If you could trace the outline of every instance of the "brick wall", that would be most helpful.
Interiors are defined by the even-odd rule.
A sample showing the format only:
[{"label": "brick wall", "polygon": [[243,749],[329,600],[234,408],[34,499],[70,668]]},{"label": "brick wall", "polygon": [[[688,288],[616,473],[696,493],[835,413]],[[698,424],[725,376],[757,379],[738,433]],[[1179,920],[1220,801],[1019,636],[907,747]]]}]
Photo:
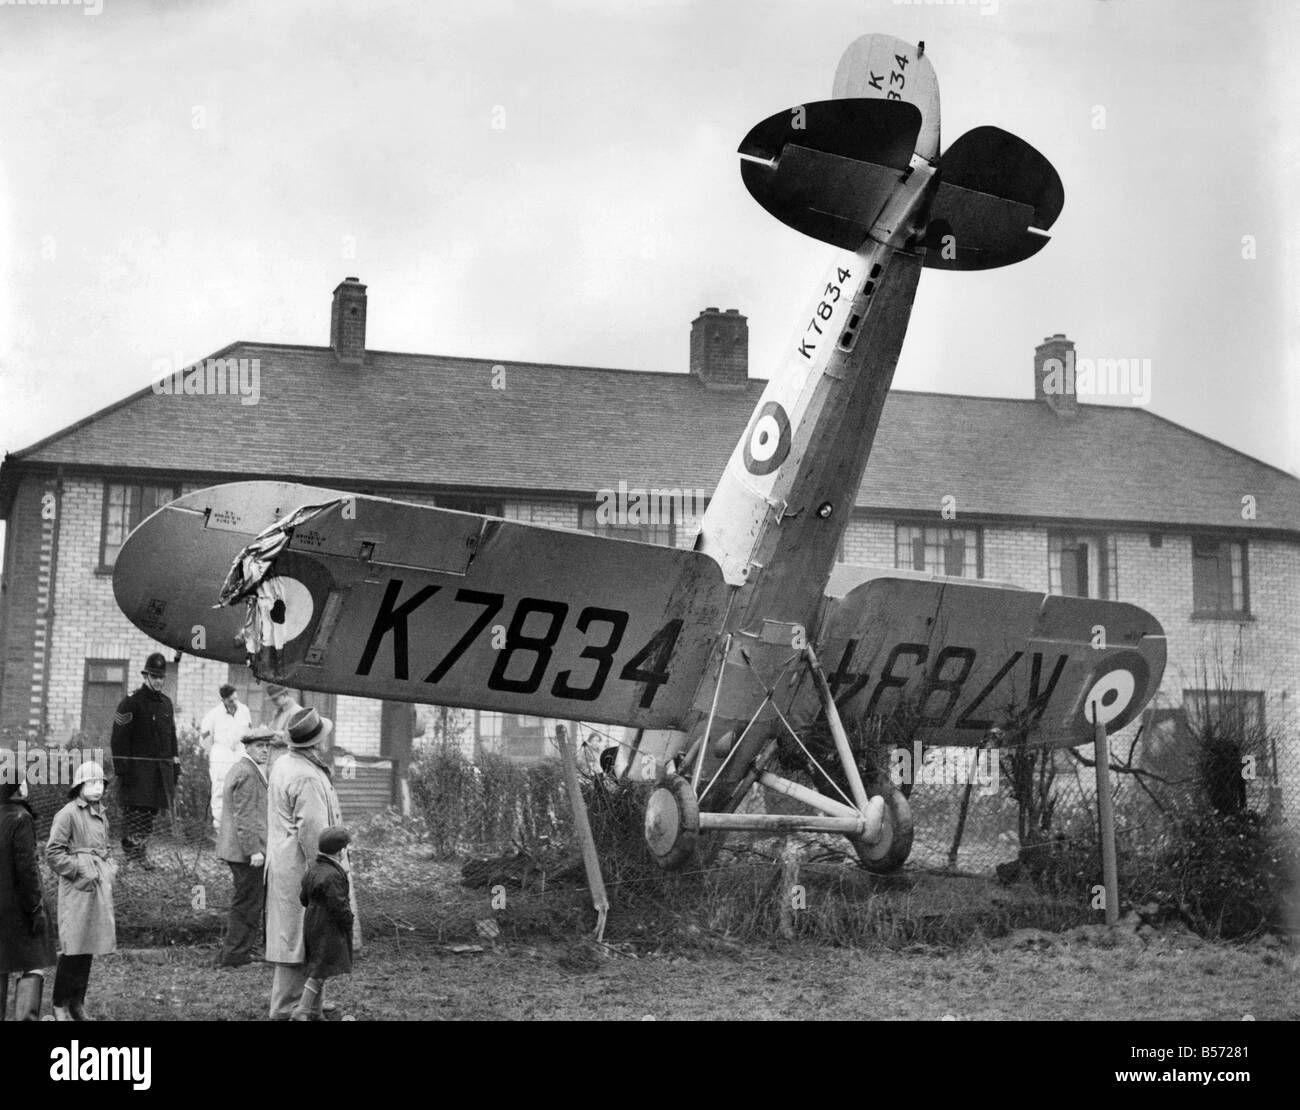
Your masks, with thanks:
[{"label": "brick wall", "polygon": [[34,680],[44,669],[43,635],[37,634],[38,622],[43,622],[44,607],[41,602],[41,584],[43,569],[49,564],[42,556],[44,525],[41,519],[41,500],[48,487],[44,480],[28,477],[19,484],[12,512],[6,526],[3,577],[0,581],[0,729],[24,731],[31,727],[34,713],[39,718],[40,694]]}]

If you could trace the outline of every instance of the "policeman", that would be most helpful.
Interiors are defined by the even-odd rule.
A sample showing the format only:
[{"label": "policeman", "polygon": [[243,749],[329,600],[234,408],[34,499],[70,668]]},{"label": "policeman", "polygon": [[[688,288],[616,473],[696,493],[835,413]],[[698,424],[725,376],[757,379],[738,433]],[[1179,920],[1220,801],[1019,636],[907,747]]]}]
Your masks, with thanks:
[{"label": "policeman", "polygon": [[144,681],[140,688],[122,700],[115,715],[111,743],[115,775],[118,783],[123,825],[122,845],[127,858],[148,871],[156,866],[147,858],[146,849],[156,812],[170,806],[180,772],[177,740],[172,701],[162,692],[166,671],[166,661],[161,653],[149,654],[142,673]]}]

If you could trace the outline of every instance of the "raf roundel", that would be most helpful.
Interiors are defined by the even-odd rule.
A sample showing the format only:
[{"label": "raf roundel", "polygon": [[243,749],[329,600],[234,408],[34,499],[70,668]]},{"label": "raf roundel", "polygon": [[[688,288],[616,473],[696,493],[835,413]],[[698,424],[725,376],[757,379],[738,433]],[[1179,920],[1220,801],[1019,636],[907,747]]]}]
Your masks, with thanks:
[{"label": "raf roundel", "polygon": [[1094,704],[1096,715],[1106,727],[1107,733],[1112,733],[1128,725],[1146,700],[1146,691],[1149,680],[1149,667],[1145,658],[1136,651],[1124,651],[1112,656],[1093,675],[1082,700],[1081,712],[1088,725],[1094,724]]},{"label": "raf roundel", "polygon": [[771,474],[785,461],[791,447],[791,435],[789,418],[782,406],[775,402],[768,402],[762,406],[756,417],[745,441],[743,454],[745,466],[750,473],[760,476]]},{"label": "raf roundel", "polygon": [[283,594],[282,603],[277,600],[270,613],[272,623],[283,624],[283,642],[291,641],[301,634],[309,625],[314,611],[314,604],[311,593],[307,586],[295,579],[280,574],[274,580],[279,586]]}]

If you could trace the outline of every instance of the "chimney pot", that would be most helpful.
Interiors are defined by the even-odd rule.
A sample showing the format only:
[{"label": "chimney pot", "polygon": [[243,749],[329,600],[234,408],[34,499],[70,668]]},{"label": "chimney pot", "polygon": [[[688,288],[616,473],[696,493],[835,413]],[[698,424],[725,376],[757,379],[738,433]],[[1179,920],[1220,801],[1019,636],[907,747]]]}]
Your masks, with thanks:
[{"label": "chimney pot", "polygon": [[748,335],[747,318],[733,308],[722,312],[714,305],[702,311],[692,323],[690,338],[690,372],[708,388],[720,390],[745,388],[748,382]]},{"label": "chimney pot", "polygon": [[356,276],[348,276],[334,289],[331,315],[330,344],[339,362],[348,365],[358,366],[363,364],[365,355],[367,302],[366,287]]},{"label": "chimney pot", "polygon": [[1077,397],[1075,391],[1075,344],[1062,333],[1054,333],[1035,348],[1034,361],[1034,375],[1035,399],[1046,403],[1058,416],[1071,417],[1077,414]]}]

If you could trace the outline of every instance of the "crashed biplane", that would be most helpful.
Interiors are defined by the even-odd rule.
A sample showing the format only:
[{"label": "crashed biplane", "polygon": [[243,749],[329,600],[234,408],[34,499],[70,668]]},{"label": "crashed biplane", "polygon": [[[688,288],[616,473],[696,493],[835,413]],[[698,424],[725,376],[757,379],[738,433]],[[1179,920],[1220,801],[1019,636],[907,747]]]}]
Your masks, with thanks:
[{"label": "crashed biplane", "polygon": [[[294,687],[631,727],[659,773],[646,813],[646,842],[664,867],[683,864],[710,833],[773,829],[844,834],[869,870],[900,867],[913,841],[908,800],[879,765],[853,751],[845,723],[879,720],[907,706],[916,737],[931,746],[1087,745],[1098,718],[1111,733],[1132,722],[1159,686],[1165,660],[1164,634],[1152,616],[1129,604],[1056,596],[985,582],[847,565],[835,561],[887,397],[921,269],[978,270],[1019,262],[1041,250],[1064,202],[1061,181],[1045,157],[995,126],[975,128],[940,154],[939,92],[925,47],[873,34],[852,43],[836,71],[832,97],[774,114],[754,127],[740,145],[742,179],[756,200],[783,223],[838,248],[716,486],[693,550],[678,550],[370,496],[278,482],[237,482],[187,494],[146,519],[127,539],[113,571],[117,604],[150,637],[184,652],[252,666],[259,677]],[[738,812],[755,783],[801,802],[809,813]],[[783,777],[773,756],[783,742],[803,749],[813,785]],[[830,732],[829,758],[817,759],[805,742],[814,728]]]}]

